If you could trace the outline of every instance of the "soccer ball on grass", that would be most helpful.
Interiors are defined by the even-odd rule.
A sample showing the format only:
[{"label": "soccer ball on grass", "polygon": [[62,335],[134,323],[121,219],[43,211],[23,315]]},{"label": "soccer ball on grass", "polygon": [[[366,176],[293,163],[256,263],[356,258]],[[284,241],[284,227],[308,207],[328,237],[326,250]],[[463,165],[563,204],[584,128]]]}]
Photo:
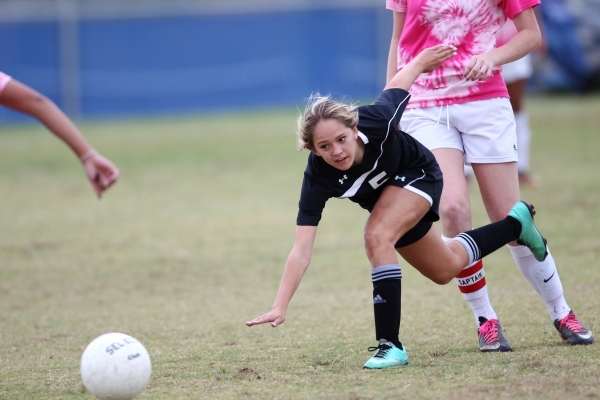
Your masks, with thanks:
[{"label": "soccer ball on grass", "polygon": [[107,333],[96,338],[84,350],[81,360],[81,374],[84,385],[89,392],[101,400],[130,400],[142,392],[149,382],[151,374],[151,363],[149,355],[145,347],[137,339],[122,333]]}]

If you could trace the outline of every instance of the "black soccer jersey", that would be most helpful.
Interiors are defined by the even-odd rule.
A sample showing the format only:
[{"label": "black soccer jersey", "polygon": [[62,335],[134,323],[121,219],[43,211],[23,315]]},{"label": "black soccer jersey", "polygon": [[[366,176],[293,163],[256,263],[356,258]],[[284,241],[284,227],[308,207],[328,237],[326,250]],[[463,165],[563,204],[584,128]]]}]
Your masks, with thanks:
[{"label": "black soccer jersey", "polygon": [[[361,163],[352,166],[344,172],[329,165],[320,157],[310,152],[303,180],[297,220],[297,225],[317,226],[328,198],[347,198],[371,212],[385,185],[392,184],[403,187],[415,177],[430,175],[430,179],[442,180],[441,172],[432,153],[409,135],[397,129],[403,112],[411,95],[403,89],[388,89],[383,92],[375,104],[357,107],[359,136],[364,144],[364,154]],[[429,219],[437,220],[435,215]]]}]

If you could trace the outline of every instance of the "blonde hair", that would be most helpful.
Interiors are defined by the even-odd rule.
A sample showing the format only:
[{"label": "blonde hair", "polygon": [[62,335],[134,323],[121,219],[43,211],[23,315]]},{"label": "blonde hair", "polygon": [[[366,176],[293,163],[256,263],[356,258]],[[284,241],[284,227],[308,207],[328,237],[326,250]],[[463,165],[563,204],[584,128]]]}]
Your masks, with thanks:
[{"label": "blonde hair", "polygon": [[304,112],[298,117],[297,124],[297,140],[299,150],[309,149],[310,150],[314,149],[313,140],[314,130],[319,121],[323,119],[335,119],[344,125],[350,128],[356,127],[358,123],[358,113],[354,111],[354,106],[335,101],[331,99],[330,95],[322,96],[318,93],[314,93],[308,99]]}]

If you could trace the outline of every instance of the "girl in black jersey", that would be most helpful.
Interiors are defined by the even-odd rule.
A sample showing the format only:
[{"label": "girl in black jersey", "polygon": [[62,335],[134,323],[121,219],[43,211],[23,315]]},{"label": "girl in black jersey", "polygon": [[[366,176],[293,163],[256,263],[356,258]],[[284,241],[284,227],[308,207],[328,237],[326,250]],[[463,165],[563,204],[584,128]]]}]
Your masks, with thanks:
[{"label": "girl in black jersey", "polygon": [[326,202],[331,197],[348,198],[371,212],[364,231],[366,252],[372,267],[373,296],[376,338],[379,342],[376,353],[364,364],[364,368],[382,368],[407,364],[407,351],[399,340],[401,271],[396,252],[422,274],[438,284],[447,284],[466,266],[518,238],[529,247],[539,260],[546,257],[546,242],[533,223],[533,207],[523,202],[516,203],[505,219],[459,235],[446,246],[432,223],[439,219],[438,208],[442,187],[442,175],[432,153],[414,139],[397,129],[401,115],[409,99],[408,89],[420,73],[432,71],[455,54],[455,48],[439,45],[423,51],[394,77],[374,104],[351,109],[345,105],[320,96],[312,96],[298,123],[298,139],[301,147],[311,150],[302,187],[294,246],[288,257],[276,299],[271,311],[247,323],[248,327],[269,322],[274,328],[284,322],[287,308],[310,262],[317,226]]}]

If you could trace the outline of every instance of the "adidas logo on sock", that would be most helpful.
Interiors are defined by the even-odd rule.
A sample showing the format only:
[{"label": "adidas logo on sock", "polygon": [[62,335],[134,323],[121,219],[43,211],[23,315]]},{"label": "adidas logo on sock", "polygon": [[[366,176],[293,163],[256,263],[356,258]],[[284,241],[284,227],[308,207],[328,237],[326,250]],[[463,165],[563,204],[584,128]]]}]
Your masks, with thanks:
[{"label": "adidas logo on sock", "polygon": [[379,294],[374,297],[373,302],[375,304],[386,303],[386,301],[387,300],[383,299]]}]

